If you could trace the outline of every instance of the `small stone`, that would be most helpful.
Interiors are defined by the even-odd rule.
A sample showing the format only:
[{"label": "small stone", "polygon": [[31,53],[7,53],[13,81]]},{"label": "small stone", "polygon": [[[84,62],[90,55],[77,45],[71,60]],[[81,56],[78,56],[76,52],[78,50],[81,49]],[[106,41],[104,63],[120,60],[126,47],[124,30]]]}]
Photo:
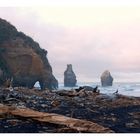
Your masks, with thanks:
[{"label": "small stone", "polygon": [[130,127],[131,128],[135,126],[135,123],[126,123],[125,125],[126,127]]},{"label": "small stone", "polygon": [[51,104],[54,108],[55,107],[61,104],[60,103],[60,102],[56,100],[54,101],[52,101]]},{"label": "small stone", "polygon": [[46,108],[49,106],[45,104],[42,104],[41,107]]},{"label": "small stone", "polygon": [[19,121],[15,119],[16,120],[8,120],[7,122],[11,124],[12,126],[16,126],[17,125]]}]

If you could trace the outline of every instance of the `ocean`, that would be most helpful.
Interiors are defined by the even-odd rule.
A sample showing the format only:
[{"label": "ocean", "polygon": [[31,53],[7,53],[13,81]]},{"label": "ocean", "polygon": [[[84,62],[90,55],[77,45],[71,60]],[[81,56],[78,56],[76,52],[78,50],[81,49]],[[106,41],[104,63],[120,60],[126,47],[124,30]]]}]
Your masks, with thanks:
[{"label": "ocean", "polygon": [[69,87],[64,87],[64,84],[62,83],[59,84],[59,89],[67,89],[65,90],[77,88],[81,86],[86,86],[84,85],[94,87],[98,85],[98,87],[100,91],[100,93],[105,93],[103,94],[112,95],[117,89],[118,91],[118,93],[124,95],[131,96],[140,97],[140,83],[113,83],[113,86],[103,87],[102,87],[100,83],[88,83],[80,82],[82,83],[77,83],[77,87],[67,88]]},{"label": "ocean", "polygon": [[[82,83],[77,83],[77,86],[75,87],[64,87],[64,84],[63,83],[59,83],[59,87],[58,90],[64,89],[67,90],[73,89],[77,88],[81,86],[89,86],[94,87],[98,85],[98,89],[101,91],[99,92],[105,94],[109,95],[112,95],[117,89],[118,91],[118,93],[124,95],[138,97],[140,97],[140,83],[113,83],[113,86],[103,87],[102,87],[100,83],[94,83],[80,82]],[[37,82],[35,85],[35,87],[39,88],[37,87],[39,87],[39,83]]]}]

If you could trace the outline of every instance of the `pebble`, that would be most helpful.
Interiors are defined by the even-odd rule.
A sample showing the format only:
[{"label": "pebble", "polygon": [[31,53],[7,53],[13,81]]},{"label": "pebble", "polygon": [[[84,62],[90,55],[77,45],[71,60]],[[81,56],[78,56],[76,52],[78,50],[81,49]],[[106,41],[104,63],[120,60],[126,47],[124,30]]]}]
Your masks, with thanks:
[{"label": "pebble", "polygon": [[127,128],[128,126],[130,128],[135,126],[135,123],[127,123],[125,124]]},{"label": "pebble", "polygon": [[41,107],[46,108],[49,106],[45,104],[41,104]]},{"label": "pebble", "polygon": [[[41,91],[37,91],[36,90],[37,94],[35,94],[32,92],[30,93],[30,89],[29,92],[28,89],[19,91],[18,92],[18,88],[15,92],[15,90],[10,92],[9,90],[5,90],[4,95],[1,89],[0,92],[0,102],[4,101],[4,99],[8,99],[11,97],[19,100],[18,102],[15,100],[9,101],[8,100],[6,104],[14,105],[19,108],[25,108],[27,107],[36,110],[44,112],[56,113],[61,114],[67,116],[71,116],[72,110],[75,110],[72,116],[76,118],[92,120],[92,119],[98,122],[102,123],[106,126],[112,125],[113,127],[117,124],[119,128],[117,129],[122,129],[119,127],[126,127],[126,131],[129,131],[128,127],[129,128],[133,128],[131,129],[138,127],[140,124],[138,120],[139,114],[137,116],[133,113],[124,115],[131,117],[131,121],[129,122],[128,120],[122,121],[127,117],[122,118],[122,116],[120,119],[117,111],[113,111],[109,113],[103,111],[101,110],[105,110],[106,104],[105,106],[102,104],[113,102],[106,96],[98,95],[94,96],[96,95],[89,93],[86,96],[81,94],[80,96],[74,96],[70,97],[66,96],[60,96],[59,94],[55,93],[45,93],[47,92],[42,93]],[[10,120],[10,121],[3,125],[6,127],[4,128],[9,127],[9,123],[13,124],[14,125],[19,122],[15,120]],[[44,127],[44,131],[40,129],[40,132],[48,132],[49,126],[48,129]],[[51,128],[50,131],[54,132],[54,129],[57,129],[55,128]],[[88,111],[86,107],[87,107],[94,111]],[[137,102],[133,101],[131,102],[136,105],[138,101]],[[26,94],[23,93],[26,91],[31,94]],[[124,124],[124,126],[121,126],[121,124]],[[98,114],[99,116],[95,115]],[[127,109],[123,110],[124,111]]]}]

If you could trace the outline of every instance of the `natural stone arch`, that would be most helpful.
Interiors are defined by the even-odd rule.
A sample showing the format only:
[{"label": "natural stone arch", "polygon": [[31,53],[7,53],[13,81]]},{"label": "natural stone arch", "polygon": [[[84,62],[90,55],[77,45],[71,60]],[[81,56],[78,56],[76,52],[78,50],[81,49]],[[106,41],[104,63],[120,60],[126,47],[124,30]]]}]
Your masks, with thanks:
[{"label": "natural stone arch", "polygon": [[41,88],[39,81],[36,81],[34,85],[35,89],[36,88],[42,89]]}]

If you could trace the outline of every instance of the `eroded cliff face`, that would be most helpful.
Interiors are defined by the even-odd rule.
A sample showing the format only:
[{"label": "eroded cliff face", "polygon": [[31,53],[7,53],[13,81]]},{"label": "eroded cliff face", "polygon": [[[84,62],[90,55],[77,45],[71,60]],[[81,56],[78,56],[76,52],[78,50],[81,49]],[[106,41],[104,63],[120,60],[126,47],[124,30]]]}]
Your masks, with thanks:
[{"label": "eroded cliff face", "polygon": [[50,65],[46,56],[47,55],[47,51],[43,49],[42,50],[37,42],[36,42],[31,38],[27,36],[23,33],[22,32],[18,32],[16,28],[7,22],[7,21],[0,19],[0,80],[1,78],[0,82],[1,86],[5,80],[9,78],[13,78],[13,83],[12,81],[13,86],[22,86],[30,88],[33,88],[34,85],[38,80],[42,89],[48,88],[51,89],[55,89],[58,87],[58,83],[52,73],[52,69]]}]

